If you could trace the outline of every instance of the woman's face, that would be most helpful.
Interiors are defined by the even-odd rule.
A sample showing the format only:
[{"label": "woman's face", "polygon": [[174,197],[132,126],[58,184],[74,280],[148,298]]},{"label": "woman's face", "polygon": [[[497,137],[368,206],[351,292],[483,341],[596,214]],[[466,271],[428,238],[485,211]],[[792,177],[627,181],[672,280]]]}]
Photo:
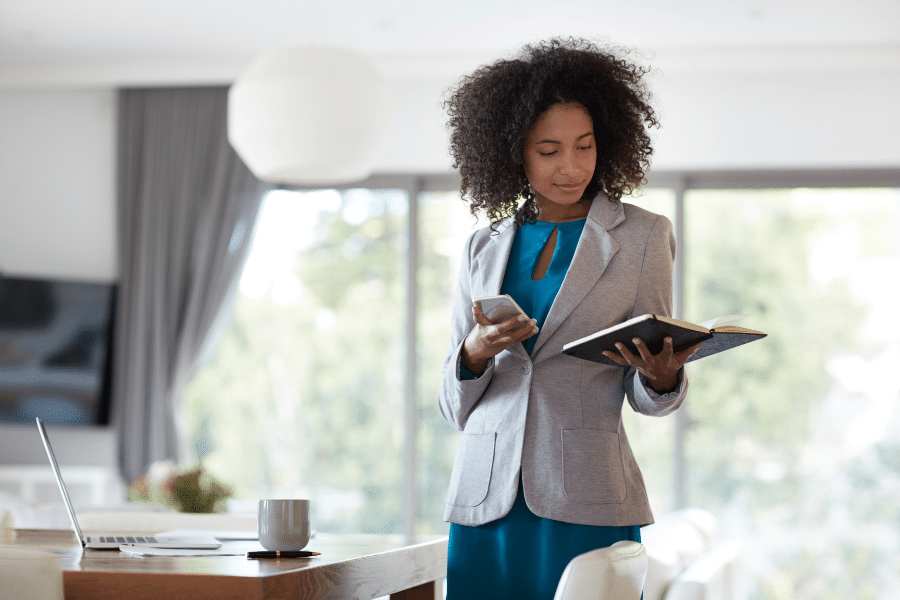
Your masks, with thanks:
[{"label": "woman's face", "polygon": [[542,213],[555,212],[577,204],[582,197],[593,176],[596,164],[597,153],[592,120],[588,112],[580,103],[555,104],[539,116],[526,137],[523,158],[526,176],[534,191],[537,204]]}]

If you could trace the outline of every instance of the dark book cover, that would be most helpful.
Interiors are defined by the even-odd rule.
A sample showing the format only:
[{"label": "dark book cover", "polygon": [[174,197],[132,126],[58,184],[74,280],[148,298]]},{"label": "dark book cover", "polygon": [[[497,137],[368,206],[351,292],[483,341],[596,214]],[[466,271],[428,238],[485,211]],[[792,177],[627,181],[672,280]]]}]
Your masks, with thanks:
[{"label": "dark book cover", "polygon": [[565,345],[562,352],[575,357],[614,366],[622,366],[603,355],[603,351],[607,350],[618,353],[615,344],[619,342],[623,343],[633,355],[640,355],[632,341],[634,337],[644,341],[651,353],[655,354],[662,350],[664,337],[672,336],[675,352],[679,351],[703,341],[701,348],[687,360],[689,362],[727,350],[766,337],[765,333],[734,326],[725,326],[711,330],[702,326],[675,319],[653,315],[643,315]]}]

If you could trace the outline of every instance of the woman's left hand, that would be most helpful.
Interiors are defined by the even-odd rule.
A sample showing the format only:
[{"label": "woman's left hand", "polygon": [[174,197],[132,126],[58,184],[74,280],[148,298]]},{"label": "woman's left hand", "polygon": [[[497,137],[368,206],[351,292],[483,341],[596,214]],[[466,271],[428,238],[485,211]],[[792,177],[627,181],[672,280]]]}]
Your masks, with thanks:
[{"label": "woman's left hand", "polygon": [[620,354],[609,351],[603,353],[606,357],[623,366],[631,365],[643,374],[650,386],[657,392],[664,392],[673,390],[678,382],[678,372],[691,355],[703,344],[701,342],[678,352],[674,352],[672,337],[666,337],[661,351],[657,354],[652,354],[642,340],[636,337],[632,340],[638,350],[639,356],[633,355],[624,344],[620,343],[615,344]]}]

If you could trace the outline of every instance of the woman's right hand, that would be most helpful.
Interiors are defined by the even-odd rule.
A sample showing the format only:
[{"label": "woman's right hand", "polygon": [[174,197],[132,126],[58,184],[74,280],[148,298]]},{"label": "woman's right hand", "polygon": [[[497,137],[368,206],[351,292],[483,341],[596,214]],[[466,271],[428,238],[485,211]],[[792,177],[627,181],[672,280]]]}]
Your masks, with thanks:
[{"label": "woman's right hand", "polygon": [[464,341],[461,353],[461,363],[472,374],[478,376],[484,373],[489,359],[495,356],[511,345],[522,342],[540,331],[536,325],[536,319],[529,319],[523,314],[495,324],[490,322],[478,306],[473,306],[473,315],[476,324]]}]

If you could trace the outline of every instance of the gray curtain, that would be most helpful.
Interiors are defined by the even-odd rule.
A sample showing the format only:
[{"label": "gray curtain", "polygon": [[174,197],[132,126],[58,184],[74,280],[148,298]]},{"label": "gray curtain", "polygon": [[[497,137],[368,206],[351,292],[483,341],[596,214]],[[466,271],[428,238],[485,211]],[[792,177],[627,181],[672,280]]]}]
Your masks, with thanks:
[{"label": "gray curtain", "polygon": [[189,456],[186,433],[179,415],[180,396],[195,370],[200,352],[221,308],[233,292],[244,259],[260,201],[268,187],[255,178],[229,146],[226,135],[227,87],[205,88],[138,89],[120,90],[118,133],[118,218],[120,262],[120,281],[113,381],[113,420],[119,430],[121,473],[127,482],[144,473],[151,462],[166,459],[182,460]]}]

